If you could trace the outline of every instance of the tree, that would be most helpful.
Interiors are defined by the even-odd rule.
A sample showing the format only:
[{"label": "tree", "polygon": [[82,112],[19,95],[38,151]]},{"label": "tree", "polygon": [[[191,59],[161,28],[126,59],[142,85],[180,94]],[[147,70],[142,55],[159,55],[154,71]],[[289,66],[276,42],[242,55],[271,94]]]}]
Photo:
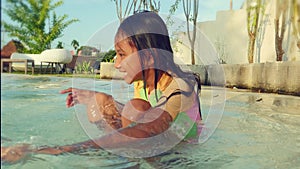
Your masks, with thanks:
[{"label": "tree", "polygon": [[300,50],[300,4],[299,0],[292,0],[291,7],[291,17],[293,29],[293,33],[292,34],[295,40],[295,44],[296,44],[299,50]]},{"label": "tree", "polygon": [[283,41],[286,29],[286,23],[288,8],[288,2],[287,4],[285,0],[276,0],[276,7],[274,24],[275,26],[275,43],[276,57],[276,61],[282,61],[283,57],[283,56],[285,52],[283,48]]},{"label": "tree", "polygon": [[[197,28],[196,30],[197,25],[197,21],[199,5],[199,0],[182,0],[183,4],[184,13],[186,18],[187,30],[188,37],[191,47],[190,52],[191,50],[191,64],[194,65],[195,63],[195,54],[194,50],[195,46],[196,36]],[[178,8],[179,4],[181,0],[176,0],[173,5],[172,4],[169,11],[169,15],[167,18],[167,24],[173,25],[173,21],[171,19],[171,15],[173,15]],[[190,26],[190,22],[192,22],[193,27],[192,36],[191,33]],[[193,6],[193,11],[192,9]]]},{"label": "tree", "polygon": [[253,63],[254,53],[256,37],[258,29],[258,23],[260,15],[260,9],[262,5],[261,0],[247,0],[247,27],[249,39],[248,48],[248,61],[249,63]]},{"label": "tree", "polygon": [[68,16],[66,14],[62,16],[57,16],[54,9],[62,5],[64,1],[59,0],[52,4],[52,0],[7,0],[7,7],[3,10],[8,16],[13,21],[18,24],[13,24],[3,21],[2,22],[4,27],[8,32],[10,36],[18,38],[27,48],[27,50],[23,52],[34,53],[39,53],[46,49],[51,49],[51,42],[58,38],[62,35],[64,29],[71,24],[78,21],[77,19],[66,20]]},{"label": "tree", "polygon": [[[197,24],[197,20],[199,5],[199,0],[183,0],[183,6],[184,12],[186,19],[187,27],[187,31],[188,37],[191,47],[190,52],[191,50],[191,64],[194,65],[195,63],[195,54],[194,50],[195,46],[196,35],[197,29],[196,31]],[[193,24],[193,28],[192,35],[190,35],[191,30],[190,29],[189,22],[191,21]],[[192,11],[192,7],[193,5],[193,9]],[[192,13],[190,12],[193,11]]]},{"label": "tree", "polygon": [[275,43],[276,57],[276,61],[281,61],[286,60],[290,57],[291,57],[293,61],[296,57],[292,55],[288,56],[289,52],[294,50],[298,48],[299,50],[300,48],[300,18],[299,14],[300,10],[300,1],[298,0],[276,0],[274,25],[275,29]]},{"label": "tree", "polygon": [[76,55],[77,55],[79,50],[77,50],[79,46],[79,42],[78,41],[74,39],[71,43],[71,44],[74,48],[75,52],[76,50]]},{"label": "tree", "polygon": [[58,43],[56,47],[58,49],[63,49],[64,47],[63,48],[63,43],[60,41],[58,41]]},{"label": "tree", "polygon": [[256,58],[257,58],[256,62],[259,63],[260,63],[261,48],[262,46],[265,35],[266,29],[267,24],[270,19],[270,15],[265,13],[266,9],[265,10],[266,6],[265,0],[260,1],[262,2],[260,18],[259,24],[257,28],[256,43]]},{"label": "tree", "polygon": [[179,4],[181,0],[176,0],[173,5],[172,4],[169,10],[169,16],[168,14],[166,24],[171,26],[175,23],[174,22],[171,18],[172,14],[173,16],[174,14],[178,8]]},{"label": "tree", "polygon": [[154,0],[126,0],[125,2],[126,4],[125,9],[123,5],[124,0],[113,0],[111,1],[115,2],[117,15],[119,19],[120,23],[121,22],[131,13],[142,10],[146,10],[158,12],[160,9],[160,4],[159,0],[158,3]]},{"label": "tree", "polygon": [[105,53],[102,59],[102,62],[113,62],[114,60],[114,56],[115,58],[116,54],[115,50],[109,50],[109,51]]}]

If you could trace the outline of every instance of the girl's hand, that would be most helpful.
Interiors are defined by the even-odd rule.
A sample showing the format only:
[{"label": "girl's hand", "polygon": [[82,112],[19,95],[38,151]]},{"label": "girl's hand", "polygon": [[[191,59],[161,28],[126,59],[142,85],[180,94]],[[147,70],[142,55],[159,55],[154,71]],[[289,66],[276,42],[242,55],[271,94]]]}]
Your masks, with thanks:
[{"label": "girl's hand", "polygon": [[1,147],[1,163],[14,163],[18,162],[26,157],[32,152],[29,148],[29,145],[16,145],[18,146],[6,147]]},{"label": "girl's hand", "polygon": [[[86,105],[88,118],[91,123],[96,123],[103,119],[103,118],[110,121],[119,117],[120,115],[116,107],[113,97],[110,95],[100,92],[93,91],[74,88],[69,88],[64,90],[60,91],[61,94],[69,93],[66,99],[66,105],[68,108],[73,106],[76,104],[82,104]],[[107,118],[104,117],[109,117]]]},{"label": "girl's hand", "polygon": [[68,93],[68,95],[66,99],[66,105],[68,108],[74,106],[76,104],[83,104],[88,105],[95,102],[96,100],[96,95],[98,92],[87,90],[80,89],[74,88],[70,88],[60,91],[61,94],[65,94]]},{"label": "girl's hand", "polygon": [[25,144],[21,145],[19,145],[8,147],[1,147],[1,163],[8,163],[13,164],[11,163],[16,163],[24,159],[33,153],[38,154],[61,155],[60,154],[70,151],[71,151],[71,148],[67,146],[61,147],[55,148],[57,147],[47,147],[35,149],[31,149],[29,145]]}]

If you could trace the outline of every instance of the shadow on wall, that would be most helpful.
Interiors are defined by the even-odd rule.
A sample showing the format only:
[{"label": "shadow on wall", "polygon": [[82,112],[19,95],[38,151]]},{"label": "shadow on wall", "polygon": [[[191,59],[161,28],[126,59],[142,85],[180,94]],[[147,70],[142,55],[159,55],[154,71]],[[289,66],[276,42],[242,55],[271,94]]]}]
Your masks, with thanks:
[{"label": "shadow on wall", "polygon": [[[289,61],[287,62],[276,62],[264,63],[242,64],[230,64],[208,65],[191,65],[189,66],[192,71],[200,73],[202,79],[201,81],[203,85],[212,85],[230,87],[234,87],[255,90],[253,91],[268,92],[284,94],[288,94],[300,96],[300,61]],[[220,80],[220,73],[224,73],[225,81]],[[222,72],[219,71],[222,70]]]}]

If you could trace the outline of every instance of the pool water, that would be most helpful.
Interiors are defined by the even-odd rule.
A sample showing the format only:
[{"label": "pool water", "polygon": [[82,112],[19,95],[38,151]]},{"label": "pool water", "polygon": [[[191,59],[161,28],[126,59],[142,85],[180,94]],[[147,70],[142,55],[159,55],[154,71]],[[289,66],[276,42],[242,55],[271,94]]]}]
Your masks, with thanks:
[{"label": "pool water", "polygon": [[[215,169],[220,168],[224,169],[239,168],[255,169],[262,168],[283,168],[296,169],[300,168],[300,97],[272,94],[254,93],[240,90],[226,89],[226,96],[224,112],[216,130],[204,143],[196,144],[181,143],[169,151],[155,157],[147,158],[128,158],[112,154],[102,150],[86,152],[79,154],[69,154],[57,156],[45,155],[33,155],[21,162],[14,164],[2,164],[1,168],[20,168],[24,169],[39,168],[62,168],[66,169],[83,168],[193,168]],[[126,85],[120,81],[116,81],[92,79],[94,83],[90,83],[88,79],[83,79],[5,74],[1,74],[1,145],[5,146],[26,143],[37,146],[46,145],[62,145],[74,143],[89,139],[79,120],[75,108],[65,108],[65,101],[66,95],[59,94],[59,91],[72,86],[98,90],[118,95],[114,96],[124,102],[132,96],[132,86]],[[212,92],[221,88],[213,87],[203,87],[201,98],[201,108],[205,117],[211,108],[213,97],[220,97]]]}]

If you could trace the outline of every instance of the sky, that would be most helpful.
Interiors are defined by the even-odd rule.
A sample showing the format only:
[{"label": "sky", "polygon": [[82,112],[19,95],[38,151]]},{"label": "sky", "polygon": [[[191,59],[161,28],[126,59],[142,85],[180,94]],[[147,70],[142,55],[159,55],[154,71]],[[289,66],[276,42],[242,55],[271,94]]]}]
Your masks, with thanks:
[{"label": "sky", "polygon": [[[115,3],[110,0],[64,0],[64,4],[61,6],[55,9],[55,11],[58,16],[62,16],[63,14],[67,14],[69,19],[74,18],[79,19],[79,22],[74,23],[68,26],[64,31],[62,37],[58,38],[52,43],[52,47],[55,47],[59,41],[63,42],[64,48],[72,50],[71,42],[74,40],[77,40],[81,46],[89,44],[89,39],[94,35],[100,30],[106,27],[112,23],[118,23],[118,19],[117,17]],[[216,16],[216,12],[222,10],[229,10],[230,6],[230,0],[200,0],[200,4],[199,8],[198,19],[199,22],[214,20]],[[174,4],[175,0],[160,0],[160,15],[167,15],[171,5]],[[7,22],[11,22],[9,18],[3,13],[2,8],[6,8],[6,0],[1,0],[1,19]],[[9,37],[6,33],[1,32],[1,48],[13,38]],[[182,3],[180,3],[179,7],[174,16],[185,21],[184,14],[182,7]],[[240,9],[244,1],[245,0],[233,0],[233,9]],[[109,33],[109,37],[113,38],[114,37],[113,33]],[[99,48],[101,48],[101,44],[98,44]]]}]

